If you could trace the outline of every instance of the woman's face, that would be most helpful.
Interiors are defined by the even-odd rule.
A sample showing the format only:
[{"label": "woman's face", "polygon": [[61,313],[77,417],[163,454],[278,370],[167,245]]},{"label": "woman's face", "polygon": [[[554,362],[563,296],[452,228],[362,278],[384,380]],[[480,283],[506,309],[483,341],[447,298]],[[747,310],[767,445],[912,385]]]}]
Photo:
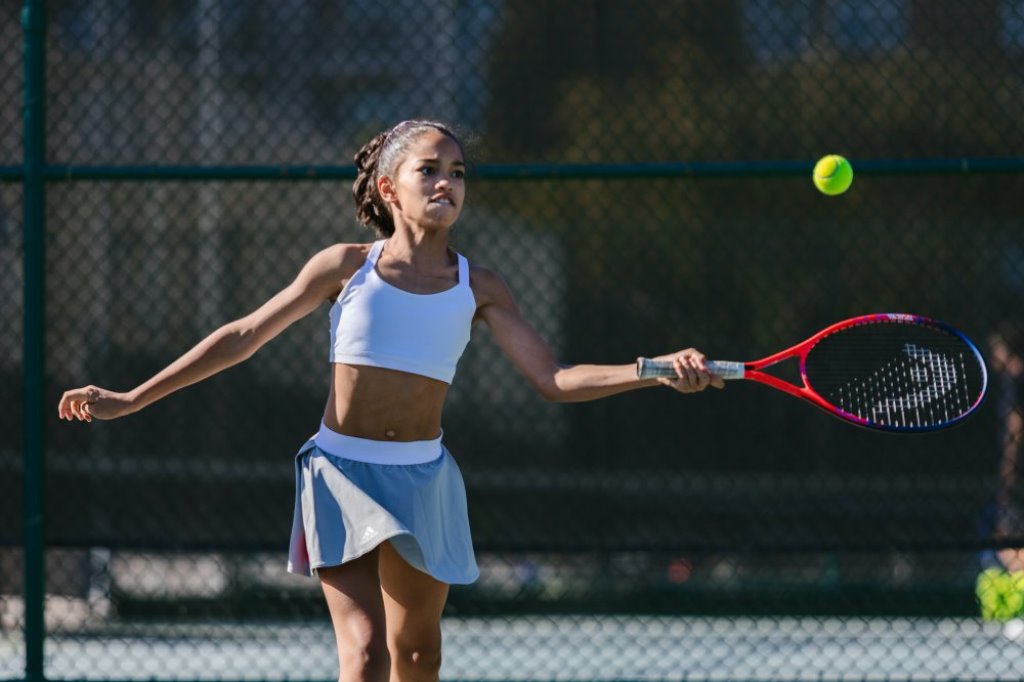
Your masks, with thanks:
[{"label": "woman's face", "polygon": [[382,196],[390,205],[396,225],[401,221],[429,229],[448,228],[455,223],[461,213],[465,195],[465,164],[460,146],[450,137],[439,131],[432,130],[422,134],[412,143],[392,177],[382,177],[378,182],[378,188]]}]

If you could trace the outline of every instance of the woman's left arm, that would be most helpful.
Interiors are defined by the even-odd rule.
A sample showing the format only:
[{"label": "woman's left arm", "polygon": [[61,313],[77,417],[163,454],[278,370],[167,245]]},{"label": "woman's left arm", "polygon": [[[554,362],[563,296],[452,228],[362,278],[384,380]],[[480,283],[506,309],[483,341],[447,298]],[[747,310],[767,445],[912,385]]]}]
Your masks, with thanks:
[{"label": "woman's left arm", "polygon": [[485,268],[473,267],[471,281],[478,304],[476,317],[487,325],[499,346],[513,364],[546,400],[560,402],[574,402],[594,400],[630,390],[662,384],[684,393],[700,391],[711,385],[721,389],[724,380],[707,372],[704,355],[692,348],[661,356],[656,359],[673,359],[678,378],[637,379],[635,363],[620,365],[564,365],[557,362],[549,346],[529,322],[523,318],[508,286],[498,274]]}]

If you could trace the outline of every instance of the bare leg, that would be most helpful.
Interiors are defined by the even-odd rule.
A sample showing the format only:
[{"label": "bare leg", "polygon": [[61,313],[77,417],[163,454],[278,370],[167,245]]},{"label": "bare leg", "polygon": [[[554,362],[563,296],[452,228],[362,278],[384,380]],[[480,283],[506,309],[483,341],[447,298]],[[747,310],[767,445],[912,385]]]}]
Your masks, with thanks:
[{"label": "bare leg", "polygon": [[378,570],[379,547],[364,556],[340,566],[318,569],[317,573],[326,599],[336,637],[339,661],[339,682],[369,681],[382,682],[388,679],[390,664],[387,642],[385,613]]},{"label": "bare leg", "polygon": [[388,627],[388,646],[391,657],[391,682],[433,682],[438,680],[441,663],[441,638],[440,619],[447,597],[449,586],[410,566],[387,541],[380,546],[380,582]]}]

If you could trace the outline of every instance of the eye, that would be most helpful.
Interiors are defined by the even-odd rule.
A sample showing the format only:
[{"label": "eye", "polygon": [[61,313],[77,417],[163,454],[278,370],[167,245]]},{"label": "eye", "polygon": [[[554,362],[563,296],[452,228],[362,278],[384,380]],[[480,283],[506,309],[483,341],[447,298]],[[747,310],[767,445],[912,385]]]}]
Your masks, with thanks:
[{"label": "eye", "polygon": [[465,176],[465,171],[463,170],[456,170],[452,172],[452,176],[455,178],[459,179],[463,179]]},{"label": "eye", "polygon": [[435,169],[431,166],[423,166],[418,169],[419,173],[423,175],[431,175],[435,173]]}]

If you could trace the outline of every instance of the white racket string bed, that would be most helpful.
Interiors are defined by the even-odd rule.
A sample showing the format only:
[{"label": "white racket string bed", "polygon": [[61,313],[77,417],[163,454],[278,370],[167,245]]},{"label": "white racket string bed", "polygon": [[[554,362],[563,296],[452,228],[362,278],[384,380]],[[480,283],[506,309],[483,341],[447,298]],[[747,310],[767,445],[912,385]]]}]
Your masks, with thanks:
[{"label": "white racket string bed", "polygon": [[[987,370],[978,348],[968,337],[948,324],[918,315],[895,313],[862,315],[833,324],[796,345],[762,359],[750,362],[708,361],[708,371],[727,380],[747,379],[762,383],[809,402],[839,418],[866,428],[899,433],[925,432],[952,426],[969,416],[982,403],[987,389]],[[637,374],[642,379],[676,375],[672,362],[638,358]],[[766,372],[767,368],[793,358],[799,363],[800,386]]]}]

